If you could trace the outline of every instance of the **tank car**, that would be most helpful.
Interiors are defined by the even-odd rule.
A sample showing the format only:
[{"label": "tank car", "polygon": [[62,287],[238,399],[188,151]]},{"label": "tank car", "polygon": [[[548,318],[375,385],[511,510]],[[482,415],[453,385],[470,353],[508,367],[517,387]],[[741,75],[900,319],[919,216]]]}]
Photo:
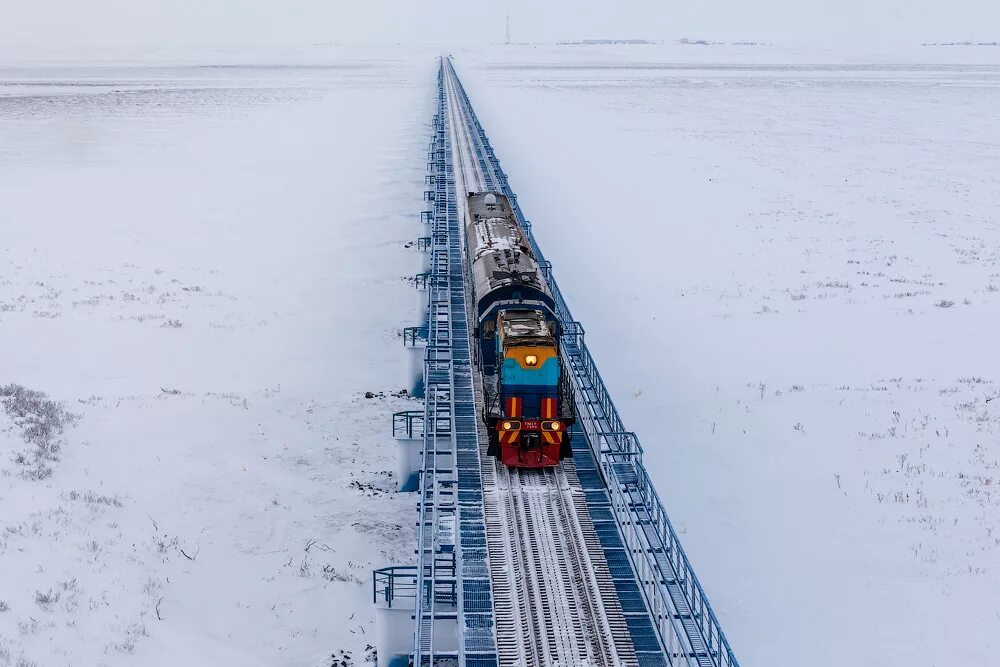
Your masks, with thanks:
[{"label": "tank car", "polygon": [[543,467],[557,465],[560,460],[570,456],[569,427],[576,421],[568,380],[559,352],[560,323],[554,313],[554,302],[541,270],[507,197],[498,192],[470,192],[465,201],[465,248],[473,301],[475,361],[482,376],[485,397],[483,418],[489,433],[489,454],[500,458],[505,465],[517,467]]}]

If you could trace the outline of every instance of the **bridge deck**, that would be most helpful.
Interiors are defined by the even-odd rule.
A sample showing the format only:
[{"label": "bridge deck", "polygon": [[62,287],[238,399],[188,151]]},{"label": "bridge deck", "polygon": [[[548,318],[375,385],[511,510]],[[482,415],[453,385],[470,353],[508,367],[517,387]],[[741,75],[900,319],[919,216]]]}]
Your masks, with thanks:
[{"label": "bridge deck", "polygon": [[[626,431],[584,340],[584,330],[572,317],[526,219],[450,61],[443,59],[438,79],[438,104],[429,156],[426,199],[433,202],[433,210],[422,215],[433,231],[424,241],[431,254],[431,270],[417,282],[428,290],[428,327],[414,329],[411,337],[426,336],[425,393],[418,557],[414,578],[414,665],[430,665],[456,661],[468,666],[572,664],[681,665],[692,667],[738,667],[737,662],[642,464],[642,449],[634,434]],[[560,345],[563,361],[570,373],[579,420],[573,431],[573,460],[549,471],[511,471],[485,455],[485,431],[480,419],[482,392],[470,355],[467,279],[463,264],[460,199],[469,190],[499,190],[508,196],[545,273],[565,331]],[[456,618],[459,624],[458,652],[437,651],[434,619]]]}]

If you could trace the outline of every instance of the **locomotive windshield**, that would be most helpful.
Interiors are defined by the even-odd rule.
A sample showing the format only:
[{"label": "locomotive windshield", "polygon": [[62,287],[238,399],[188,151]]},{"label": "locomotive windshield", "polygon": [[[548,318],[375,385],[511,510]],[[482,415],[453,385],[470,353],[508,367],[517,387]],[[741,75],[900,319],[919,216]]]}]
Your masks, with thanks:
[{"label": "locomotive windshield", "polygon": [[541,311],[503,311],[500,316],[500,328],[503,347],[518,346],[555,346],[555,338]]}]

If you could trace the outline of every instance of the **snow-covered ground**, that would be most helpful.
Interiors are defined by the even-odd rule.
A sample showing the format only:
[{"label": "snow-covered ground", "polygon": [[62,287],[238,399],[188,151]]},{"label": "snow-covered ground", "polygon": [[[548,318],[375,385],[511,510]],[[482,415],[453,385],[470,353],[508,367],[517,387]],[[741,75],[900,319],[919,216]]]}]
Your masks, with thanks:
[{"label": "snow-covered ground", "polygon": [[646,445],[646,461],[737,654],[747,665],[995,665],[1000,635],[1000,266],[1000,72],[997,49],[926,49],[901,57],[853,57],[742,47],[515,47],[456,53],[458,68],[575,315],[586,327],[590,346],[626,420]]},{"label": "snow-covered ground", "polygon": [[[747,665],[992,665],[1000,634],[999,357],[1000,253],[1000,54],[997,49],[920,49],[902,56],[850,56],[737,46],[514,46],[454,51],[459,72],[496,147],[628,424],[638,432],[665,502],[740,659]],[[404,279],[421,265],[413,248],[433,90],[435,49],[303,49],[275,55],[224,51],[187,56],[99,54],[100,66],[68,65],[69,55],[0,54],[0,497],[0,665],[328,665],[343,649],[363,663],[371,631],[370,568],[413,559],[413,497],[394,497],[388,414],[411,403],[397,396],[407,369],[397,329],[414,321],[417,299]]]},{"label": "snow-covered ground", "polygon": [[415,320],[417,299],[407,277],[419,270],[421,259],[406,243],[422,234],[418,219],[434,79],[434,53],[362,52],[317,58],[309,67],[190,67],[174,61],[165,65],[19,66],[0,68],[0,585],[0,666],[193,665],[328,665],[345,650],[361,665],[373,633],[370,569],[413,559],[413,496],[393,496],[394,451],[389,431],[391,411],[413,406],[408,398],[389,395],[404,387],[407,366],[398,328]]}]

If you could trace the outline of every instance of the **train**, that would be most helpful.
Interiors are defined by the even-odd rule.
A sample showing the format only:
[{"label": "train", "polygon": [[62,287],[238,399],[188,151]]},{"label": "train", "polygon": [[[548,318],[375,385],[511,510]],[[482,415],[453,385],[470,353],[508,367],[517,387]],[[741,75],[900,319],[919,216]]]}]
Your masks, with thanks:
[{"label": "train", "polygon": [[555,313],[555,304],[540,266],[517,219],[509,199],[500,192],[467,192],[464,209],[465,253],[473,299],[470,305],[473,327],[473,360],[482,380],[484,395],[482,418],[489,434],[488,454],[497,457],[507,466],[529,468],[551,467],[572,456],[569,431],[576,420],[572,392],[560,352],[561,324]]}]

